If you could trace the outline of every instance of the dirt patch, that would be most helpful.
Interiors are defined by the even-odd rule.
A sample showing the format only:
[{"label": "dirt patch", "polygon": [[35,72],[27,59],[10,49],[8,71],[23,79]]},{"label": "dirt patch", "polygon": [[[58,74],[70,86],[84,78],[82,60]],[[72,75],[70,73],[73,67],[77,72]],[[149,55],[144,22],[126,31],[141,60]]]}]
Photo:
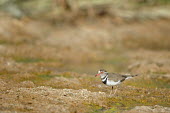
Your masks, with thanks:
[{"label": "dirt patch", "polygon": [[[79,112],[83,112],[83,107],[82,109],[79,107],[84,106],[86,105],[84,104],[93,103],[99,103],[99,100],[102,98],[106,97],[106,94],[103,92],[92,92],[85,89],[76,90],[70,89],[54,89],[50,87],[46,87],[42,86],[41,87],[29,88],[17,88],[9,90],[3,92],[1,96],[1,110],[2,112],[7,110],[14,111],[19,111],[24,112],[22,111],[37,112]],[[101,103],[102,105],[102,100]]]},{"label": "dirt patch", "polygon": [[168,107],[164,107],[157,105],[153,106],[137,106],[131,110],[124,112],[122,113],[169,113],[170,112],[170,108]]}]

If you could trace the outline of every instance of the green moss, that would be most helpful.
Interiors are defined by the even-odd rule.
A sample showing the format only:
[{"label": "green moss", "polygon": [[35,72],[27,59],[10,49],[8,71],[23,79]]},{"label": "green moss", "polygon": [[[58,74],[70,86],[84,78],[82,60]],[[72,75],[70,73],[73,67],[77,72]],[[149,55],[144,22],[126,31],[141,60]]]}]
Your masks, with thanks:
[{"label": "green moss", "polygon": [[151,73],[154,74],[159,74],[160,75],[167,74],[167,72],[162,72],[159,71]]},{"label": "green moss", "polygon": [[141,5],[160,5],[169,4],[170,2],[170,0],[145,0],[138,2],[140,6]]},{"label": "green moss", "polygon": [[5,40],[0,40],[0,44],[9,44],[9,42]]},{"label": "green moss", "polygon": [[40,79],[44,80],[48,80],[55,77],[57,75],[51,75],[44,74],[36,76]]},{"label": "green moss", "polygon": [[[125,85],[123,90],[118,89],[119,91],[117,92],[118,94],[108,98],[105,98],[105,100],[106,106],[110,108],[111,109],[108,109],[104,112],[120,112],[126,110],[128,110],[136,106],[153,106],[155,105],[168,106],[166,107],[170,106],[169,91],[170,91],[167,87],[166,89],[165,86],[163,88],[159,86],[161,86],[163,86],[165,83],[162,81],[161,85],[156,81],[158,83],[150,82],[154,80],[150,79],[139,79],[141,81],[134,81],[134,83],[138,84],[140,87],[135,87],[137,88],[125,87]],[[150,83],[147,84],[145,83],[146,81],[146,80]],[[148,87],[148,86],[149,85],[153,86],[149,88]],[[142,86],[147,86],[147,87],[141,87]],[[161,88],[157,88],[158,86]],[[126,85],[127,87],[127,82]],[[133,85],[134,87],[134,84]]]},{"label": "green moss", "polygon": [[148,79],[142,78],[144,79],[137,79],[134,81],[130,81],[125,83],[128,85],[139,87],[146,88],[170,88],[170,84],[169,80],[165,79],[160,79],[156,78]]},{"label": "green moss", "polygon": [[104,112],[105,113],[113,113],[118,112],[118,109],[115,107],[113,107],[109,109]]},{"label": "green moss", "polygon": [[102,112],[106,110],[106,109],[100,106],[93,103],[88,104],[90,103],[84,105],[88,106],[88,110],[89,109],[87,113],[104,113]]},{"label": "green moss", "polygon": [[59,76],[61,77],[72,78],[72,73],[68,72],[64,72],[65,73],[61,73]]},{"label": "green moss", "polygon": [[36,58],[26,57],[16,57],[12,58],[17,62],[20,63],[32,63],[45,62],[54,62],[57,60],[49,59]]},{"label": "green moss", "polygon": [[61,74],[55,75],[45,74],[41,74],[36,76],[39,77],[37,78],[44,80],[48,80],[55,77],[60,77],[71,78],[71,76],[66,74]]},{"label": "green moss", "polygon": [[17,41],[15,40],[10,40],[4,39],[0,39],[0,44],[12,45],[16,46],[17,45],[21,45],[25,43],[28,43],[30,41],[23,39],[22,41],[22,39]]},{"label": "green moss", "polygon": [[16,62],[23,63],[29,63],[40,62],[44,61],[44,59],[36,58],[32,58],[26,57],[28,58],[21,58],[17,57],[15,58],[14,58]]},{"label": "green moss", "polygon": [[[63,73],[65,74],[57,74],[55,75],[54,73],[54,75],[49,72],[45,72],[43,73],[33,73],[33,76],[28,77],[24,77],[24,76],[19,78],[18,81],[28,81],[26,80],[32,81],[37,85],[46,85],[46,82],[50,80],[51,79],[55,78],[56,77],[60,77],[71,78],[71,76],[67,74]],[[64,89],[64,86],[63,87]]]}]

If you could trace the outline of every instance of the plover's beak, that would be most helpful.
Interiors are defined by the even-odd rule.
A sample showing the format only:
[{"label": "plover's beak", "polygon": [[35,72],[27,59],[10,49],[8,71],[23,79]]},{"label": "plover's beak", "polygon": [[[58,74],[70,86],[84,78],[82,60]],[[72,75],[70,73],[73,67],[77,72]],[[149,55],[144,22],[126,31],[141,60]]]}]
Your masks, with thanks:
[{"label": "plover's beak", "polygon": [[96,74],[95,77],[100,75],[101,74]]}]

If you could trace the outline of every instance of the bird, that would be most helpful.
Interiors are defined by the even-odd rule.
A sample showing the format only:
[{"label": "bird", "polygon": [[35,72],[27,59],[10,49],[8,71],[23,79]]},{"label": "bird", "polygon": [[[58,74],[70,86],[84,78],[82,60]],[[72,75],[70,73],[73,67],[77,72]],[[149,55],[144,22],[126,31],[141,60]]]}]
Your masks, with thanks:
[{"label": "bird", "polygon": [[[105,85],[112,86],[112,91],[111,89],[110,96],[113,90],[113,86],[116,86],[120,84],[124,81],[128,79],[132,78],[139,75],[135,74],[137,75],[124,74],[110,73],[108,73],[105,69],[101,69],[97,72],[99,73],[95,75],[95,77],[100,76],[101,78],[101,80]],[[117,90],[117,88],[116,88],[113,95],[115,95],[115,94]]]}]

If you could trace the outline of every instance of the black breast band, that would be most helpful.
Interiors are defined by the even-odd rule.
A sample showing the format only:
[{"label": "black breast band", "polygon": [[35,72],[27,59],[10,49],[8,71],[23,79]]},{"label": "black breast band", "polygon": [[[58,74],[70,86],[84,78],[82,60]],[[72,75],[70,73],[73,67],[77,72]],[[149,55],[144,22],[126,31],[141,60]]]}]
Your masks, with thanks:
[{"label": "black breast band", "polygon": [[105,81],[102,82],[105,84],[107,83],[107,77]]}]

